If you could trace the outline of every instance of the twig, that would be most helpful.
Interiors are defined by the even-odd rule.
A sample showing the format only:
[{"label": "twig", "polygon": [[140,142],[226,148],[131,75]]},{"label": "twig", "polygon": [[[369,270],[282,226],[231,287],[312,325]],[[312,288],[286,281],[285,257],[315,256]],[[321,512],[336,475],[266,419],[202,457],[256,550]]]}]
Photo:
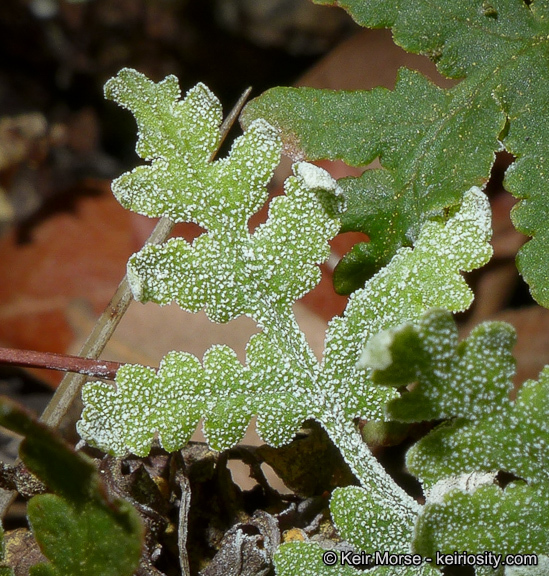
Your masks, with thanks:
[{"label": "twig", "polygon": [[216,149],[210,158],[210,162],[214,160],[220,148],[238,117],[252,90],[252,87],[248,87],[242,94],[227,116],[224,120],[220,128],[220,140]]},{"label": "twig", "polygon": [[114,379],[117,371],[123,364],[117,362],[96,360],[69,355],[35,351],[21,350],[0,347],[0,364],[24,367],[41,368],[75,373],[102,378]]},{"label": "twig", "polygon": [[[79,353],[82,358],[97,359],[104,349],[130,304],[132,297],[127,278],[123,278],[109,304],[99,318]],[[40,419],[43,422],[54,428],[58,427],[79,394],[81,389],[87,378],[86,374],[72,374],[68,373],[62,380],[53,397],[44,411]],[[164,216],[157,224],[147,241],[148,244],[160,244],[166,240],[172,230],[173,222]]]},{"label": "twig", "polygon": [[181,576],[190,576],[190,570],[189,557],[187,549],[188,530],[189,514],[191,502],[191,489],[190,482],[186,474],[185,463],[182,453],[178,452],[175,460],[177,467],[175,473],[175,480],[178,484],[181,491],[178,524],[178,545]]},{"label": "twig", "polygon": [[[97,359],[104,349],[106,345],[130,304],[132,297],[126,276],[124,277],[107,307],[98,320],[89,336],[80,351],[79,356],[90,359]],[[63,379],[39,420],[56,429],[70,409],[78,395],[86,379],[86,375],[78,374],[67,374]],[[210,159],[213,160],[244,105],[252,89],[248,88],[242,95],[228,115],[220,128],[220,140],[217,148]],[[162,244],[168,237],[174,224],[168,217],[163,217],[157,224],[146,243],[151,244]],[[0,496],[0,518],[3,518],[15,496],[13,492],[2,492]]]}]

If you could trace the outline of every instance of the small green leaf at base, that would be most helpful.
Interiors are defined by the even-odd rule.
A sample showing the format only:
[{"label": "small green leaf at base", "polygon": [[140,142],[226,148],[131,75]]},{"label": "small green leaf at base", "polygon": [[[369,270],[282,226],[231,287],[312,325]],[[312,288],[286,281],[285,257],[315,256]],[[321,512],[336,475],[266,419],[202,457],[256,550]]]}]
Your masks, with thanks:
[{"label": "small green leaf at base", "polygon": [[84,455],[74,452],[62,438],[45,425],[35,420],[33,416],[22,407],[5,397],[0,397],[0,425],[26,437],[20,447],[20,455],[26,466],[38,477],[45,482],[50,489],[72,501],[81,502],[86,500],[97,491],[97,473],[92,461]]},{"label": "small green leaf at base", "polygon": [[131,576],[138,567],[143,543],[144,530],[137,512],[125,501],[111,496],[102,482],[95,466],[89,458],[75,451],[53,431],[42,423],[37,421],[21,407],[3,397],[0,401],[0,425],[26,436],[20,448],[20,455],[25,465],[56,493],[35,496],[29,502],[27,508],[29,521],[35,538],[43,554],[52,562],[31,568],[30,576]]},{"label": "small green leaf at base", "polygon": [[55,495],[47,494],[34,497],[29,503],[28,508],[29,521],[38,543],[44,555],[50,560],[51,564],[31,568],[31,576],[115,576],[131,576],[137,568],[141,554],[141,540],[135,536],[143,530],[134,509],[126,502],[118,502],[116,507],[93,501],[80,505],[75,505]]}]

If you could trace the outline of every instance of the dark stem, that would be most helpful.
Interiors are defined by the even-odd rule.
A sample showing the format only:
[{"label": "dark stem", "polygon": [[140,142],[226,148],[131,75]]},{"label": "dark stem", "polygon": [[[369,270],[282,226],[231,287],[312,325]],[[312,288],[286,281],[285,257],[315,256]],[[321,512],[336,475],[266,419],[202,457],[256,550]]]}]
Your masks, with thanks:
[{"label": "dark stem", "polygon": [[0,364],[10,365],[22,367],[42,368],[75,373],[101,378],[114,379],[117,371],[123,364],[116,362],[98,360],[69,355],[35,351],[21,350],[0,347]]}]

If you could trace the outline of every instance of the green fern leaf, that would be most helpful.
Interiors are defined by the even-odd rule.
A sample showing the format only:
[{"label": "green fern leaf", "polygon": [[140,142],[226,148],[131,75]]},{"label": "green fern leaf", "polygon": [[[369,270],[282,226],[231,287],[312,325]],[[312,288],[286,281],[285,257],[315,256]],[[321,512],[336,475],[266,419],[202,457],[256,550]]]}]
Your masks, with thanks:
[{"label": "green fern leaf", "polygon": [[[346,182],[350,202],[358,207],[343,222],[344,228],[364,231],[371,236],[370,244],[357,246],[342,264],[337,282],[342,291],[354,290],[366,277],[386,262],[399,246],[413,243],[420,223],[459,200],[459,195],[470,186],[486,180],[500,138],[504,147],[518,159],[506,173],[506,188],[520,200],[513,212],[513,221],[518,230],[534,238],[519,251],[517,264],[538,303],[549,306],[549,285],[545,271],[549,268],[549,236],[546,225],[549,207],[545,192],[549,177],[546,162],[549,152],[548,126],[549,106],[547,97],[549,45],[549,4],[544,0],[529,2],[505,0],[457,2],[449,0],[433,3],[426,0],[314,0],[318,3],[343,6],[361,26],[392,28],[395,42],[408,51],[431,56],[444,76],[463,79],[457,86],[446,91],[427,86],[427,81],[407,71],[401,71],[394,93],[377,88],[370,92],[338,93],[306,89],[274,89],[250,104],[244,117],[247,124],[258,116],[281,128],[286,148],[301,158],[342,158],[350,164],[365,164],[378,155],[388,174],[367,174],[363,178]],[[320,113],[323,129],[307,119]],[[391,222],[388,235],[380,221]]]},{"label": "green fern leaf", "polygon": [[[210,318],[221,323],[246,313],[264,329],[247,347],[247,368],[242,367],[233,352],[224,346],[211,349],[202,363],[190,355],[173,353],[165,358],[157,374],[148,368],[127,366],[118,373],[116,390],[102,382],[87,386],[82,395],[87,405],[78,431],[106,450],[121,455],[127,451],[146,455],[156,434],[164,447],[172,451],[185,444],[202,416],[206,416],[205,431],[214,447],[221,449],[235,444],[243,434],[251,416],[258,413],[258,429],[274,446],[289,442],[303,420],[316,414],[308,401],[319,366],[295,320],[291,305],[318,282],[321,276],[317,265],[329,256],[328,241],[340,228],[336,216],[341,206],[334,180],[322,169],[303,163],[295,165],[295,175],[286,181],[286,195],[272,201],[267,222],[249,233],[247,221],[267,198],[266,185],[280,156],[280,142],[273,128],[259,119],[233,146],[227,159],[210,161],[216,141],[211,134],[219,128],[218,102],[205,87],[194,88],[181,102],[169,78],[156,86],[137,72],[125,70],[107,84],[106,92],[136,113],[142,135],[137,149],[153,162],[150,166],[140,167],[118,179],[112,187],[121,201],[131,200],[128,206],[153,216],[161,214],[192,220],[208,230],[191,244],[178,237],[161,246],[148,246],[130,259],[127,271],[135,298],[164,304],[174,300],[190,312],[205,308]],[[198,114],[197,126],[175,132],[164,130],[169,112],[176,116],[174,124]],[[156,136],[155,125],[159,124],[162,135]],[[171,173],[179,179],[175,186]]]},{"label": "green fern leaf", "polygon": [[[28,504],[28,519],[35,538],[48,561],[31,567],[29,573],[33,576],[92,576],[100,573],[106,576],[131,576],[138,567],[142,549],[144,532],[139,516],[129,503],[109,494],[101,479],[93,462],[87,457],[74,451],[52,430],[32,417],[19,406],[3,397],[0,401],[0,425],[26,437],[20,447],[20,456],[25,465],[55,493],[41,494],[32,498]],[[1,576],[9,576],[14,573],[8,568],[0,567]]]},{"label": "green fern leaf", "polygon": [[[319,364],[295,321],[291,305],[318,281],[317,264],[328,256],[327,240],[338,231],[339,189],[324,170],[299,162],[285,185],[286,196],[272,201],[267,222],[250,234],[246,224],[260,192],[246,193],[246,186],[254,186],[253,174],[261,173],[264,182],[273,164],[269,150],[279,151],[280,145],[276,131],[258,119],[232,148],[246,151],[248,159],[233,163],[233,151],[226,159],[210,162],[211,150],[201,150],[202,160],[194,172],[198,182],[208,182],[204,174],[211,170],[216,173],[216,186],[202,196],[200,223],[223,219],[224,231],[208,229],[191,244],[177,238],[160,247],[148,246],[131,258],[128,266],[133,292],[140,299],[163,303],[175,300],[190,312],[204,307],[212,320],[225,322],[243,313],[252,317],[263,330],[249,341],[244,367],[229,348],[215,345],[201,361],[188,354],[174,352],[165,357],[158,371],[127,365],[117,374],[116,389],[105,383],[90,383],[82,390],[85,407],[77,429],[87,441],[113,453],[147,454],[155,437],[166,450],[177,450],[188,440],[200,418],[204,418],[204,430],[212,448],[223,449],[235,444],[242,436],[251,417],[256,414],[258,433],[273,447],[289,442],[304,419],[314,418],[321,423],[367,492],[361,496],[343,491],[331,510],[345,530],[350,518],[346,511],[353,500],[372,499],[386,503],[400,547],[411,540],[420,506],[393,482],[369,451],[354,424],[356,418],[383,419],[383,406],[398,394],[393,388],[376,386],[366,371],[356,367],[364,344],[380,331],[419,318],[427,309],[440,305],[455,311],[466,309],[474,297],[460,273],[485,264],[490,256],[490,213],[487,199],[477,187],[465,192],[462,205],[422,225],[414,247],[401,247],[387,266],[352,296],[343,317],[332,320],[328,329],[324,358]],[[149,171],[139,172],[137,193],[128,188],[122,197],[140,197],[139,206],[154,215],[162,213],[155,194],[148,200],[149,179],[159,186],[154,159]],[[177,146],[168,141],[150,153],[177,170]],[[378,542],[375,526],[356,525],[353,542]],[[238,180],[238,202],[232,204],[232,190]],[[401,574],[428,574],[429,566],[418,570]],[[166,209],[171,214],[178,213],[178,206]],[[146,122],[157,123],[154,113]],[[180,110],[178,102],[173,102],[170,108]],[[174,194],[171,201],[176,204],[181,200]],[[387,574],[381,565],[376,573]],[[136,89],[131,85],[118,91]],[[243,173],[242,165],[253,175]]]},{"label": "green fern leaf", "polygon": [[[448,312],[436,310],[428,313],[415,325],[408,324],[378,334],[366,345],[361,364],[372,368],[372,379],[380,385],[402,387],[413,382],[415,387],[387,405],[387,416],[391,419],[408,422],[449,418],[413,446],[407,454],[407,466],[423,483],[427,490],[427,503],[421,513],[415,531],[414,546],[420,553],[433,556],[436,550],[448,553],[461,549],[476,554],[488,550],[498,554],[543,553],[549,543],[549,528],[545,513],[549,500],[549,484],[547,480],[547,454],[549,447],[549,368],[543,371],[538,382],[528,381],[521,387],[514,402],[509,399],[514,371],[514,361],[510,353],[516,336],[510,326],[497,322],[483,324],[477,327],[467,339],[458,344],[456,325]],[[504,490],[494,485],[495,474],[502,470],[523,481],[510,483]]]},{"label": "green fern leaf", "polygon": [[[478,326],[467,339],[458,345],[455,323],[446,311],[432,311],[415,326],[405,326],[377,336],[366,347],[362,362],[374,368],[372,378],[378,383],[399,386],[417,382],[415,388],[387,405],[388,418],[407,422],[448,418],[454,419],[437,428],[413,447],[408,454],[408,466],[428,487],[444,477],[482,470],[504,470],[530,482],[545,482],[545,453],[549,444],[549,434],[547,394],[549,390],[549,368],[542,373],[538,382],[528,381],[521,387],[514,402],[509,400],[515,363],[510,353],[515,341],[514,330],[504,323],[489,323]],[[385,366],[379,367],[380,357]]]},{"label": "green fern leaf", "polygon": [[547,550],[549,542],[549,523],[546,512],[549,501],[548,486],[530,486],[524,483],[511,483],[504,490],[492,484],[482,484],[471,490],[460,488],[453,488],[442,494],[433,502],[428,500],[417,524],[414,545],[419,554],[435,558],[437,551],[448,554],[457,551],[466,551],[471,554],[482,554],[488,551],[500,555],[504,559],[507,554],[538,554]]}]

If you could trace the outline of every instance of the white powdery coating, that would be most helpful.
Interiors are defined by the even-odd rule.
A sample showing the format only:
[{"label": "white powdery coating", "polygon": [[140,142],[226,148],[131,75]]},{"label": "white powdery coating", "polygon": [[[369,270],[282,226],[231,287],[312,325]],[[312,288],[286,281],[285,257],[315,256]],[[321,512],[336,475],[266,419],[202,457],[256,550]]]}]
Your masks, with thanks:
[{"label": "white powdery coating", "polygon": [[[172,450],[187,439],[190,427],[203,415],[209,438],[221,449],[237,442],[251,415],[256,413],[263,437],[276,446],[290,440],[303,419],[313,416],[326,424],[336,423],[343,433],[333,433],[333,439],[364,484],[375,485],[387,506],[401,512],[402,522],[389,530],[397,538],[408,531],[418,506],[384,476],[365,447],[348,438],[355,431],[351,420],[367,411],[378,417],[393,391],[375,389],[355,367],[365,336],[415,317],[440,298],[450,300],[455,309],[467,305],[471,297],[459,273],[484,262],[488,252],[489,210],[484,195],[476,188],[466,194],[462,209],[447,224],[426,223],[415,251],[403,249],[360,295],[352,299],[346,318],[332,324],[327,343],[334,346],[323,367],[311,365],[313,356],[291,322],[291,303],[314,285],[319,277],[315,265],[327,257],[326,240],[336,233],[340,223],[326,215],[313,190],[324,189],[337,195],[341,192],[333,178],[322,169],[300,162],[286,186],[288,196],[273,201],[268,222],[251,235],[247,232],[247,219],[257,208],[279,153],[279,140],[271,127],[262,121],[252,124],[244,136],[235,142],[229,158],[209,163],[212,113],[207,99],[186,113],[183,104],[174,104],[179,116],[196,113],[205,125],[189,131],[192,137],[187,153],[178,155],[176,143],[168,142],[151,169],[137,169],[119,185],[133,184],[125,191],[127,200],[151,214],[193,220],[210,231],[185,248],[172,242],[165,248],[146,248],[142,253],[147,278],[131,279],[137,293],[166,302],[173,298],[195,310],[204,305],[212,318],[224,321],[237,314],[247,313],[260,322],[266,331],[249,343],[247,367],[234,364],[229,352],[217,351],[205,356],[203,366],[185,356],[171,358],[151,380],[148,395],[128,376],[111,395],[101,389],[87,395],[87,413],[94,422],[87,428],[113,443],[111,450],[121,453],[136,446],[142,454],[156,432],[165,447]],[[132,259],[135,273],[140,275],[139,254]],[[151,132],[151,142],[162,142],[157,133]],[[454,280],[449,290],[447,276]]]},{"label": "white powdery coating", "polygon": [[453,475],[478,469],[503,470],[534,484],[547,481],[546,458],[549,448],[549,425],[547,400],[549,389],[549,371],[543,370],[539,382],[529,381],[522,386],[517,395],[517,399],[512,403],[505,398],[493,406],[491,411],[485,410],[482,415],[472,414],[470,419],[463,417],[461,421],[435,430],[428,436],[412,447],[407,456],[408,467],[428,486],[433,484],[442,475]]},{"label": "white powdery coating", "polygon": [[[262,119],[253,122],[243,136],[236,140],[227,158],[211,163],[207,162],[194,170],[193,177],[216,186],[215,192],[203,189],[201,200],[187,205],[193,211],[185,213],[187,219],[194,220],[209,231],[193,242],[191,249],[181,240],[167,242],[161,247],[148,246],[132,258],[129,268],[136,294],[143,301],[151,300],[163,305],[176,300],[183,309],[193,312],[204,308],[212,321],[225,322],[243,314],[251,316],[262,326],[265,321],[265,310],[281,304],[289,305],[312,289],[320,280],[320,272],[317,265],[325,261],[329,253],[327,241],[337,233],[340,223],[328,214],[317,196],[319,183],[335,189],[335,181],[320,168],[301,166],[305,177],[290,177],[285,184],[286,195],[272,201],[267,222],[259,227],[253,235],[247,232],[246,221],[267,196],[266,186],[280,152],[280,140],[274,128]],[[159,195],[154,193],[147,202],[158,202]],[[190,182],[178,186],[184,190],[194,185]],[[315,189],[310,189],[311,179],[315,181]],[[173,219],[176,208],[167,214]],[[162,209],[160,203],[152,212]],[[211,170],[213,175],[203,176]]]},{"label": "white powdery coating", "polygon": [[395,533],[405,531],[411,517],[417,513],[417,505],[377,469],[369,452],[359,450],[350,433],[337,433],[337,422],[351,421],[355,417],[383,420],[385,404],[398,395],[396,390],[373,385],[366,371],[358,370],[356,365],[365,343],[378,332],[418,319],[430,308],[439,304],[441,300],[451,309],[462,310],[472,301],[472,294],[459,272],[484,264],[491,254],[489,240],[491,232],[489,220],[490,208],[485,195],[476,187],[465,194],[461,209],[445,223],[428,222],[420,233],[415,249],[402,248],[390,263],[368,282],[364,288],[353,293],[344,316],[332,320],[329,325],[323,367],[316,384],[319,397],[325,408],[319,417],[358,479],[380,498],[401,511],[402,524],[394,527]]},{"label": "white powdery coating", "polygon": [[133,266],[128,265],[126,274],[128,283],[134,299],[138,302],[142,301],[143,291],[143,283],[141,277],[135,270]]},{"label": "white powdery coating", "polygon": [[475,472],[468,474],[463,474],[442,479],[438,482],[430,489],[425,492],[426,500],[426,504],[438,503],[442,503],[446,495],[453,490],[459,490],[465,492],[473,493],[480,486],[488,484],[494,484],[496,480],[497,472]]},{"label": "white powdery coating", "polygon": [[406,503],[401,501],[400,506],[391,498],[384,497],[379,488],[375,491],[370,488],[366,489],[354,486],[336,489],[330,504],[331,513],[335,524],[342,538],[361,550],[389,550],[393,553],[409,553],[411,549],[411,539],[417,508],[411,513],[406,508]]},{"label": "white powdery coating", "polygon": [[379,370],[383,370],[389,367],[393,361],[390,348],[394,340],[394,330],[384,330],[371,338],[366,345],[361,355],[357,364],[357,368],[361,369],[370,368]]},{"label": "white powdery coating", "polygon": [[[412,356],[416,362],[413,374],[392,384],[402,387],[416,381],[415,388],[388,406],[388,416],[392,419],[409,422],[444,419],[459,417],[475,420],[502,413],[510,407],[508,396],[511,391],[515,364],[511,351],[515,343],[515,332],[510,326],[500,322],[485,323],[477,327],[466,340],[458,344],[458,331],[451,314],[442,310],[431,310],[414,325],[393,330],[393,343],[402,337],[407,338],[407,332],[413,331],[416,335]],[[406,371],[411,360],[397,357],[394,362]],[[370,342],[375,341],[375,335]]]},{"label": "white powdery coating", "polygon": [[[323,190],[336,192],[337,188],[337,181],[325,170],[307,162],[299,162],[294,165],[294,173],[298,176],[302,178],[306,186],[310,189],[323,189]],[[340,194],[341,190],[337,193]]]},{"label": "white powdery coating", "polygon": [[[242,431],[244,423],[252,413],[259,414],[258,422],[264,438],[277,445],[289,441],[301,421],[309,416],[316,416],[334,422],[347,420],[363,409],[355,406],[355,395],[363,384],[358,384],[358,388],[339,386],[341,377],[331,382],[334,386],[326,386],[326,377],[318,372],[310,382],[300,371],[304,365],[311,366],[308,356],[290,359],[277,353],[273,356],[274,350],[263,352],[258,350],[257,356],[249,349],[247,373],[254,374],[253,380],[259,383],[260,387],[248,391],[249,409],[244,410],[245,414],[238,409],[235,414],[239,422],[225,420],[224,431],[219,430],[214,434],[216,444],[233,443],[238,439],[234,427]],[[303,277],[303,262],[295,264],[296,253],[292,249],[292,245],[296,243],[300,234],[311,234],[311,227],[298,226],[296,235],[296,222],[292,222],[290,229],[284,223],[287,217],[295,214],[295,207],[289,204],[290,200],[281,198],[273,208],[270,220],[265,227],[256,233],[258,239],[271,237],[267,232],[276,220],[286,230],[285,234],[290,234],[291,241],[276,244],[276,233],[272,241],[273,256],[283,259],[274,261],[268,266],[275,265],[278,269],[283,262],[293,261],[290,276]],[[242,375],[237,378],[228,378],[223,373],[222,367],[217,366],[221,388],[207,384],[203,391],[196,396],[188,396],[186,410],[206,414],[213,409],[220,398],[227,400],[236,393],[235,400],[241,403],[244,399],[239,391]],[[297,223],[301,224],[314,205],[314,197],[307,193],[307,186],[299,186],[299,181],[303,182],[303,177],[289,182],[288,193],[300,199],[299,204],[309,208],[302,214],[298,214]],[[362,401],[370,405],[370,410],[374,413],[380,410],[394,391],[371,389],[364,392]],[[255,260],[256,264],[269,261],[268,252],[263,252],[257,247],[249,245],[242,250],[243,257],[254,260],[261,253],[261,261]],[[332,368],[351,383],[354,370],[344,372],[347,367],[348,354],[342,354],[337,363]],[[227,267],[227,252],[221,249],[218,256],[224,259],[223,278],[216,278],[215,286],[231,288],[227,281],[227,274],[232,266]],[[363,331],[359,328],[360,322],[349,334],[356,350],[356,343],[360,342]],[[335,233],[338,225],[337,221],[325,222],[323,226],[322,234]],[[98,403],[94,407],[106,415],[113,408],[108,406],[109,402]],[[352,457],[349,451],[355,451],[351,441],[347,450],[344,446],[340,446],[346,457]],[[295,296],[293,290],[285,294],[288,308]],[[117,427],[123,422],[130,423],[133,418],[129,413],[119,420]],[[288,329],[281,324],[273,333],[279,331],[286,337],[291,337],[284,333]],[[155,404],[155,409],[160,415],[167,409]],[[163,417],[173,423],[173,415],[167,411]],[[211,270],[212,266],[205,261],[202,270]],[[244,268],[244,273],[247,279],[251,269]],[[265,327],[272,328],[277,325],[272,322]],[[289,254],[284,255],[284,247],[289,248]],[[324,407],[321,415],[317,413],[320,406]],[[226,414],[230,414],[231,408],[229,402]],[[318,247],[318,238],[314,238],[314,245]],[[120,451],[121,445],[118,441],[116,451]],[[358,463],[357,470],[363,469],[363,465]],[[269,282],[265,287],[272,290],[272,286]],[[154,274],[157,279],[166,275]],[[123,390],[120,386],[118,394],[123,394]],[[108,426],[108,422],[101,422],[102,426]],[[313,172],[317,175],[319,169],[314,168]],[[167,276],[173,281],[173,273]],[[357,379],[361,382],[365,379],[361,376]],[[165,392],[159,396],[162,405],[161,399]],[[270,370],[274,366],[278,367],[274,370]],[[102,427],[97,425],[96,431]],[[273,270],[268,273],[273,276]],[[297,348],[303,350],[303,345]],[[364,454],[360,450],[362,459]],[[340,343],[345,346],[344,340]],[[274,399],[281,398],[280,402]],[[337,439],[343,443],[342,438]],[[438,258],[434,253],[433,258]],[[177,286],[178,282],[172,282]],[[291,338],[295,339],[295,333]],[[286,208],[281,211],[280,207]],[[173,435],[177,436],[174,430]]]},{"label": "white powdery coating", "polygon": [[490,208],[486,196],[477,188],[473,188],[465,194],[461,209],[446,222],[427,222],[419,236],[414,249],[401,248],[390,263],[373,277],[364,287],[351,295],[344,316],[333,319],[329,324],[326,340],[322,377],[319,388],[329,405],[345,406],[346,417],[385,420],[384,405],[398,394],[395,390],[373,385],[365,372],[355,367],[364,347],[377,332],[417,320],[429,309],[441,306],[453,311],[464,310],[472,301],[472,294],[460,271],[483,265],[491,255],[489,218]]},{"label": "white powdery coating", "polygon": [[[253,122],[244,135],[236,139],[227,158],[210,162],[217,117],[218,100],[201,84],[190,91],[182,102],[174,100],[179,94],[173,78],[157,85],[130,71],[129,78],[155,96],[137,99],[120,77],[111,88],[122,89],[132,111],[136,112],[151,165],[138,168],[116,181],[118,192],[132,208],[150,215],[167,215],[173,219],[195,221],[208,230],[191,244],[181,239],[172,239],[160,246],[148,245],[132,257],[128,266],[128,281],[136,299],[166,304],[174,300],[191,312],[205,308],[211,320],[225,322],[243,313],[252,317],[266,330],[263,337],[255,337],[248,350],[248,367],[241,366],[234,353],[214,347],[204,355],[203,368],[184,354],[166,357],[157,375],[151,376],[147,386],[139,390],[140,372],[127,369],[117,381],[116,391],[100,383],[86,387],[86,407],[80,427],[83,435],[93,443],[120,455],[128,451],[146,453],[155,434],[166,449],[176,449],[186,442],[190,427],[202,416],[209,441],[219,449],[228,448],[240,440],[252,415],[257,414],[259,428],[272,444],[279,445],[289,442],[302,422],[313,415],[311,389],[316,361],[293,317],[292,303],[316,285],[320,276],[318,266],[329,254],[328,240],[338,232],[340,222],[326,212],[318,195],[319,187],[334,193],[336,183],[323,169],[302,165],[298,176],[289,178],[285,187],[287,196],[273,201],[267,221],[252,236],[247,229],[247,219],[260,207],[267,195],[266,186],[279,159],[281,144],[277,131],[262,119]],[[181,141],[170,141],[173,135],[155,132],[155,118],[147,118],[147,104],[162,114],[174,113],[174,123],[197,121],[180,131]]]}]

